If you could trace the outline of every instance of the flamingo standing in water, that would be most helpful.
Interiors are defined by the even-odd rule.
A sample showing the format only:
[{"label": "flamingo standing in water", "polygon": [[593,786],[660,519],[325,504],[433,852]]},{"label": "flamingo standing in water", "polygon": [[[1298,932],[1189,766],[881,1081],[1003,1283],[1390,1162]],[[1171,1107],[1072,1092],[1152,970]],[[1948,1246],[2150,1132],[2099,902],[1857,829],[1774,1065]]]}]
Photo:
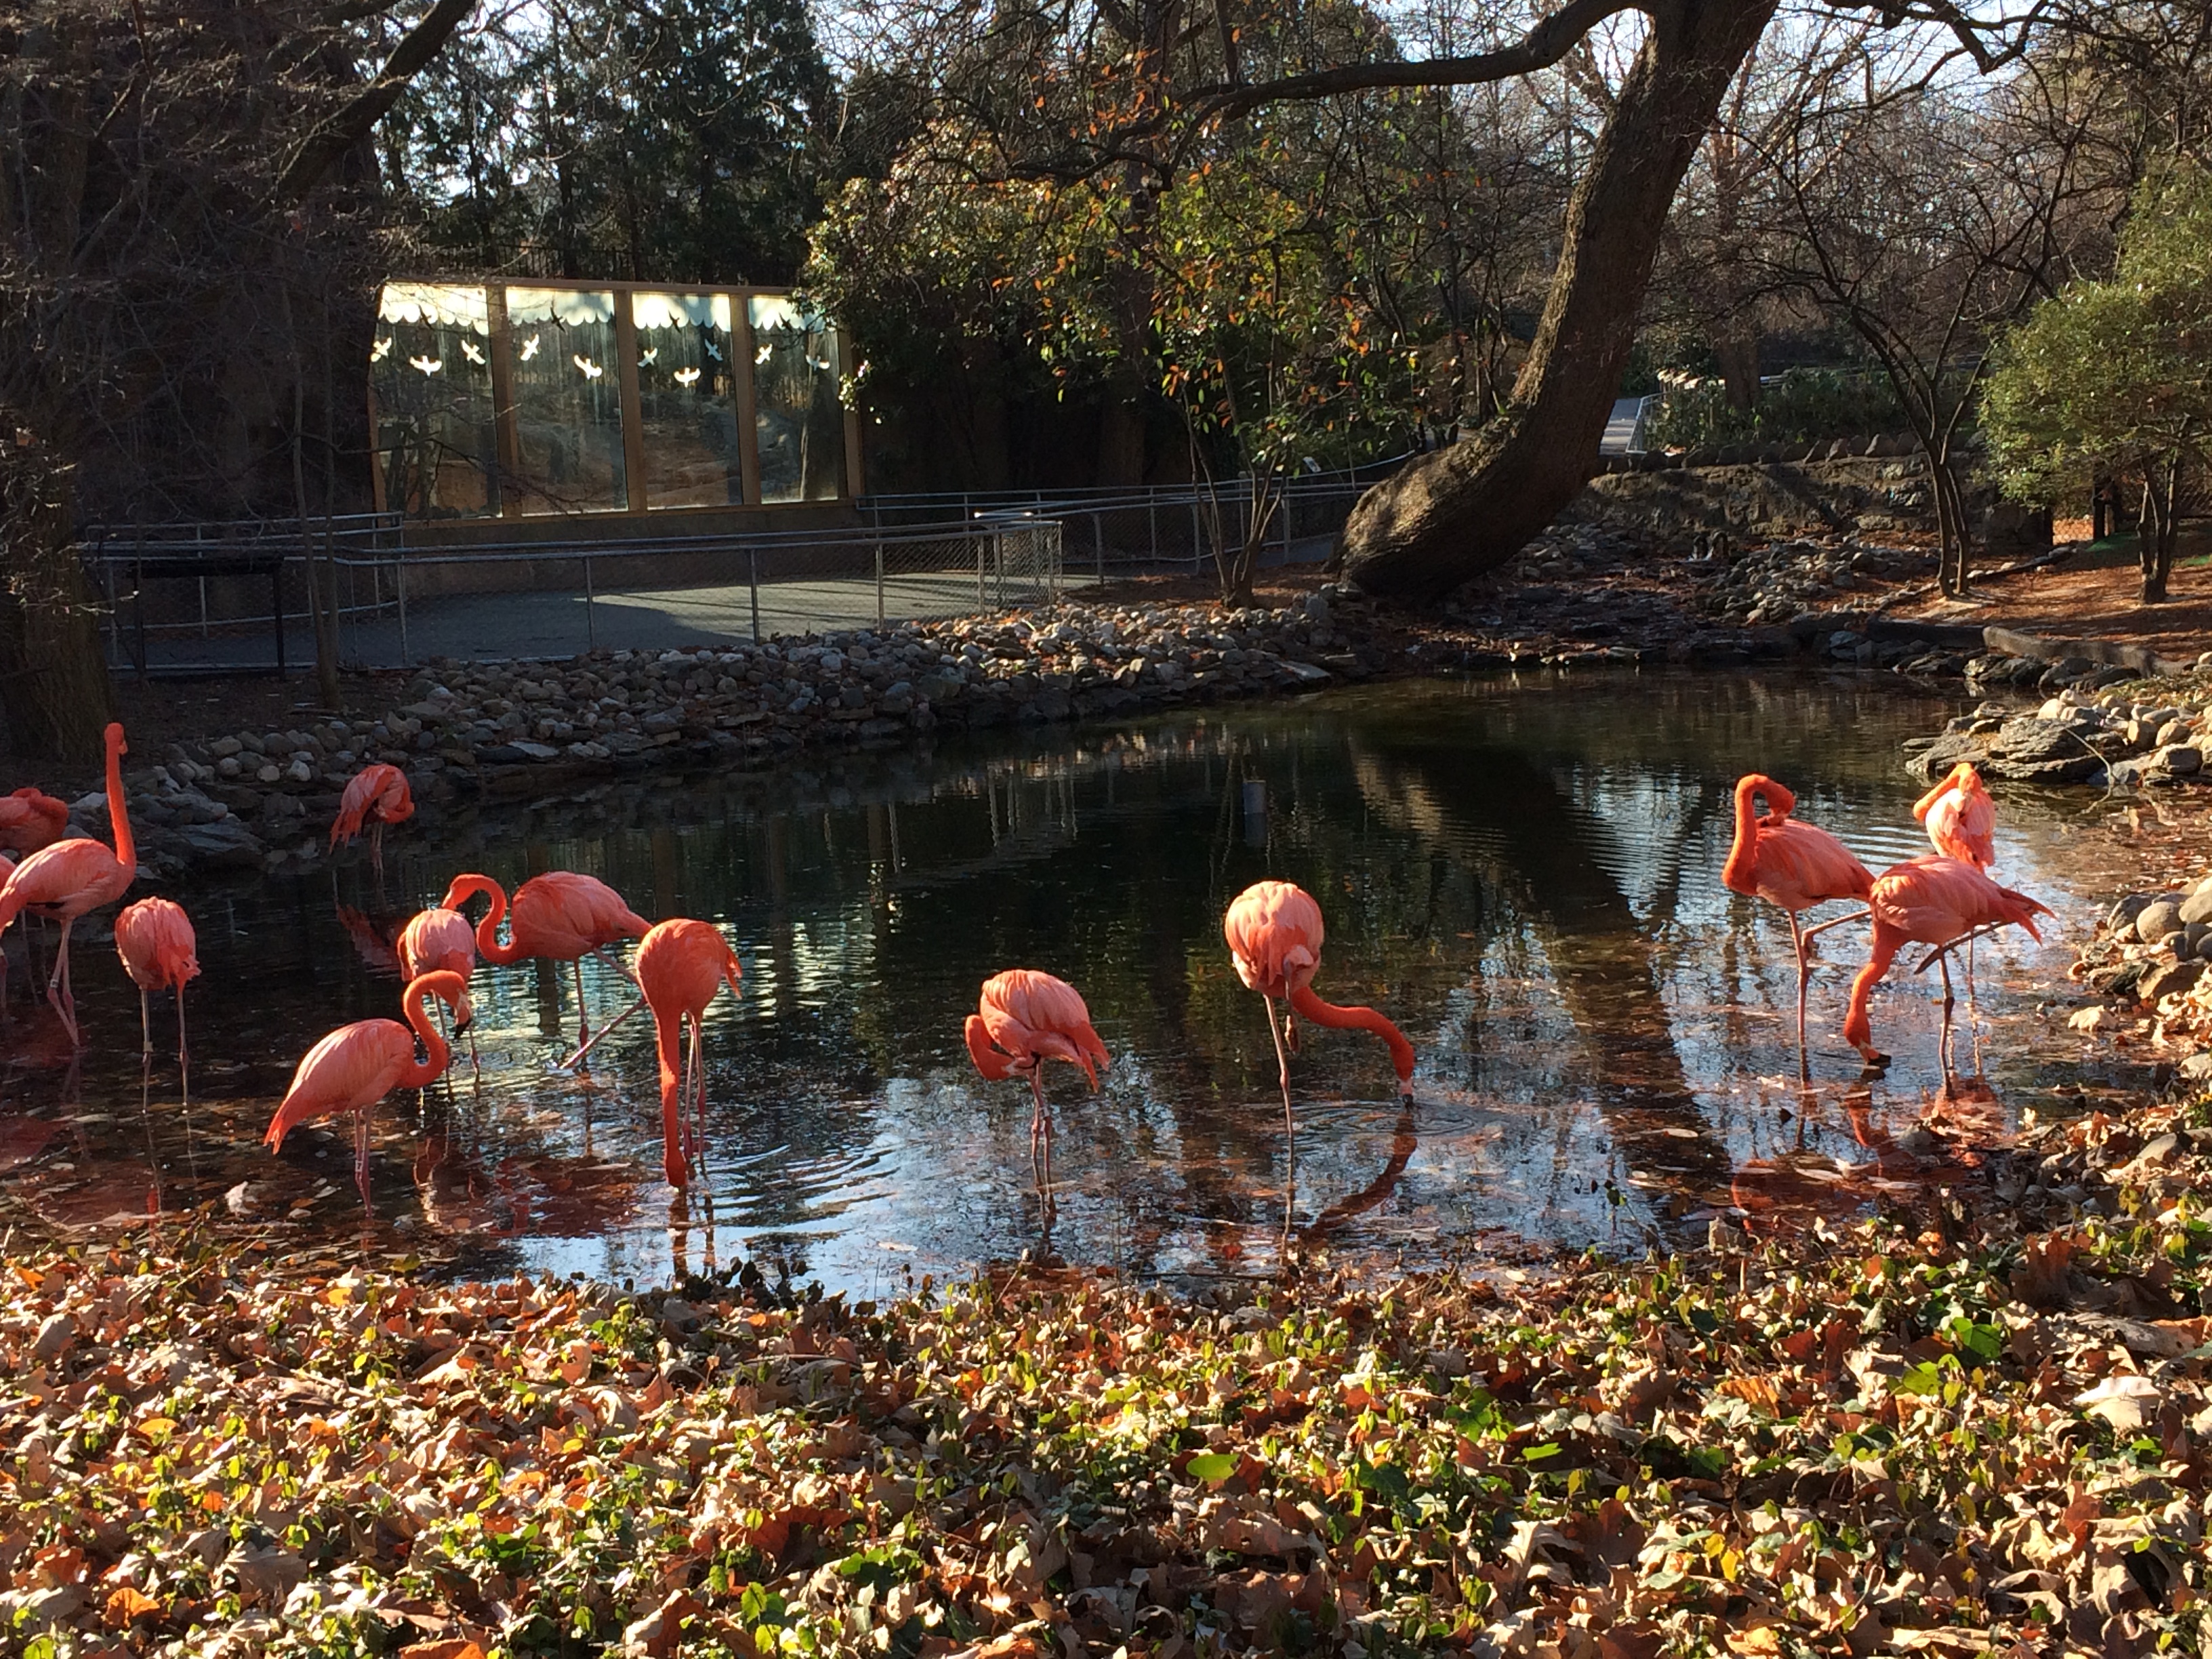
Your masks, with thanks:
[{"label": "flamingo standing in water", "polygon": [[27,786],[0,798],[0,849],[21,857],[60,839],[67,830],[69,814],[68,804]]},{"label": "flamingo standing in water", "polygon": [[[0,886],[0,934],[26,908],[59,919],[62,939],[48,985],[48,997],[76,1047],[83,1046],[75,1017],[69,957],[70,932],[76,919],[121,896],[137,876],[135,846],[127,817],[119,761],[128,750],[122,725],[112,722],[105,729],[106,791],[114,848],[85,837],[53,842],[22,859]],[[5,954],[0,954],[0,1006],[4,1006]]]},{"label": "flamingo standing in water", "polygon": [[367,822],[373,870],[380,880],[382,874],[381,844],[386,825],[402,822],[413,815],[415,808],[407,777],[397,766],[379,763],[364,768],[347,782],[331,832],[330,846],[353,843]]},{"label": "flamingo standing in water", "polygon": [[1035,969],[1014,969],[995,975],[982,984],[977,1013],[966,1018],[964,1039],[974,1063],[985,1079],[997,1081],[1025,1074],[1030,1084],[1034,1103],[1030,1132],[1033,1173],[1048,1218],[1052,1207],[1050,1169],[1051,1122],[1041,1082],[1043,1061],[1053,1058],[1079,1066],[1097,1089],[1097,1065],[1110,1063],[1107,1050],[1093,1028],[1084,1000],[1072,985],[1053,975]]},{"label": "flamingo standing in water", "polygon": [[[1797,1032],[1802,1070],[1807,1064],[1806,1005],[1810,962],[1800,912],[1838,897],[1866,899],[1873,889],[1873,877],[1833,835],[1791,817],[1796,798],[1787,787],[1764,775],[1748,774],[1740,779],[1735,788],[1735,840],[1722,872],[1723,885],[1737,893],[1764,899],[1784,909],[1789,921],[1797,968]],[[1765,798],[1767,813],[1757,813],[1756,798]]]},{"label": "flamingo standing in water", "polygon": [[199,975],[194,928],[183,908],[168,900],[154,896],[129,905],[118,915],[114,937],[118,957],[142,994],[142,1064],[149,1069],[153,1054],[150,1035],[149,994],[156,989],[174,990],[179,1021],[179,1054],[181,1087],[188,1093],[188,1059],[183,999],[185,982]]},{"label": "flamingo standing in water", "polygon": [[[430,971],[444,969],[459,975],[465,986],[477,966],[477,954],[473,931],[465,916],[453,909],[430,908],[410,917],[397,938],[395,952],[402,978],[410,981]],[[457,1011],[459,1029],[467,1030],[471,1045],[472,1073],[480,1078],[480,1067],[472,1027],[472,1008],[465,989]]]},{"label": "flamingo standing in water", "polygon": [[[500,967],[538,957],[574,964],[580,1014],[580,1043],[590,1038],[580,960],[622,938],[642,936],[650,927],[612,889],[592,877],[572,872],[550,872],[527,879],[514,893],[510,913],[507,896],[496,880],[478,872],[454,877],[439,907],[457,911],[478,893],[489,896],[489,908],[475,933],[482,959]],[[501,944],[497,928],[503,916],[509,919],[508,940]]]},{"label": "flamingo standing in water", "polygon": [[[705,1082],[702,1047],[702,1014],[725,982],[734,996],[741,994],[739,962],[720,931],[707,921],[679,918],[662,921],[647,931],[635,954],[635,975],[655,1022],[664,1131],[664,1169],[670,1184],[680,1188],[690,1183],[691,1156],[703,1152]],[[684,1119],[687,1106],[699,1128],[695,1132]],[[689,1022],[688,1053],[683,1042]]]},{"label": "flamingo standing in water", "polygon": [[[1995,805],[1973,764],[1962,761],[1913,805],[1913,816],[1923,824],[1936,853],[1962,860],[1987,873],[1994,865]],[[1968,938],[1965,968],[1969,994],[1970,1015],[1977,1013],[1973,959],[1973,940]]]},{"label": "flamingo standing in water", "polygon": [[1895,865],[1875,881],[1869,900],[1874,924],[1870,957],[1855,978],[1844,1035],[1870,1066],[1887,1060],[1872,1044],[1869,1006],[1871,992],[1905,943],[1916,942],[1937,946],[1934,957],[1942,969],[1944,993],[1940,1056],[1947,1078],[1950,1071],[1951,1031],[1954,1000],[1947,963],[1949,950],[1974,931],[2010,924],[2021,926],[2039,940],[2033,916],[2052,914],[2047,907],[2023,894],[2002,887],[1969,862],[1936,854]]},{"label": "flamingo standing in water", "polygon": [[[1338,1029],[1365,1029],[1382,1037],[1389,1048],[1401,1098],[1411,1099],[1415,1051],[1397,1026],[1375,1009],[1361,1006],[1338,1007],[1322,1000],[1310,988],[1324,939],[1323,920],[1317,902],[1294,884],[1267,879],[1249,887],[1231,903],[1224,917],[1224,932],[1238,975],[1247,988],[1261,994],[1278,1057],[1286,1135],[1286,1202],[1294,1186],[1296,1147],[1287,1054],[1298,1048],[1294,1016],[1301,1015],[1317,1025]],[[1291,1009],[1277,1024],[1275,1000],[1286,1000]]]},{"label": "flamingo standing in water", "polygon": [[[406,1023],[377,1018],[350,1024],[329,1032],[303,1057],[264,1139],[272,1152],[278,1151],[290,1128],[308,1119],[344,1110],[354,1114],[356,1181],[366,1208],[370,1201],[368,1175],[368,1112],[396,1087],[425,1088],[444,1073],[452,1057],[449,1046],[422,1005],[425,998],[435,995],[458,1013],[465,1005],[465,982],[459,974],[439,969],[411,980],[402,996]],[[419,1063],[415,1056],[418,1037],[428,1058]]]}]

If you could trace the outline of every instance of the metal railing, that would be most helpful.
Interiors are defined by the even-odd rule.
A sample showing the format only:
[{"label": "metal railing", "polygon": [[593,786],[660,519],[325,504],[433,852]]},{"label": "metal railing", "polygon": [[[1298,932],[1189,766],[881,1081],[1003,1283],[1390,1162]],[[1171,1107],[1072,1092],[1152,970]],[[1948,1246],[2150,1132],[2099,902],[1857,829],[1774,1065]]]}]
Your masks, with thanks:
[{"label": "metal railing", "polygon": [[466,548],[409,548],[396,525],[356,523],[352,533],[264,530],[251,535],[124,538],[112,532],[83,550],[106,605],[109,667],[143,675],[283,670],[314,659],[309,581],[317,571],[331,603],[341,664],[355,668],[404,668],[430,656],[513,660],[564,657],[594,648],[661,649],[1046,604],[1058,598],[1062,585],[1061,526],[1030,513],[991,512],[955,523],[728,535],[482,544]]}]

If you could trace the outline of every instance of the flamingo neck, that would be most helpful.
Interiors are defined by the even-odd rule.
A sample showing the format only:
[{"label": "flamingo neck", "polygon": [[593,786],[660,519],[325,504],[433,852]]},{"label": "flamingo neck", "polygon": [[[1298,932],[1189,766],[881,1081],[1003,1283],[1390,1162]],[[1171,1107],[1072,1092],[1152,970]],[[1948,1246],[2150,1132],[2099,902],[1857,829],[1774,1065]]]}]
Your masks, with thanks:
[{"label": "flamingo neck", "polygon": [[427,1062],[418,1066],[412,1061],[402,1070],[397,1086],[421,1088],[441,1076],[450,1062],[452,1052],[427,1008],[432,993],[425,992],[410,998],[405,1012],[406,1021],[423,1045],[428,1057]]},{"label": "flamingo neck", "polygon": [[498,939],[499,926],[507,912],[507,896],[502,886],[488,878],[481,878],[468,884],[468,892],[456,896],[459,902],[465,902],[465,898],[479,892],[488,896],[489,909],[475,932],[478,952],[484,960],[496,966],[511,966],[524,959],[523,952],[511,942],[502,945]]},{"label": "flamingo neck", "polygon": [[1288,1000],[1294,1012],[1316,1025],[1335,1029],[1362,1029],[1380,1036],[1389,1048],[1395,1073],[1401,1085],[1409,1084],[1414,1070],[1414,1050],[1397,1026],[1376,1009],[1362,1006],[1338,1006],[1325,1002],[1306,985],[1294,987]]},{"label": "flamingo neck", "polygon": [[136,872],[135,842],[128,818],[120,767],[123,746],[119,729],[107,740],[106,770],[106,793],[116,859],[125,869]]},{"label": "flamingo neck", "polygon": [[1844,1039],[1867,1056],[1872,1051],[1869,1006],[1873,988],[1887,972],[1901,941],[1900,934],[1878,920],[1873,929],[1869,957],[1854,979],[1844,1031]]},{"label": "flamingo neck", "polygon": [[679,1009],[665,1016],[657,1006],[653,1011],[655,1024],[663,1123],[665,1172],[672,1185],[684,1186],[688,1181],[688,1161],[684,1145],[683,1103],[681,1100],[683,1014]]},{"label": "flamingo neck", "polygon": [[1735,838],[1722,872],[1723,884],[1732,891],[1749,895],[1755,892],[1759,820],[1754,798],[1766,784],[1766,780],[1754,775],[1741,779],[1735,790]]}]

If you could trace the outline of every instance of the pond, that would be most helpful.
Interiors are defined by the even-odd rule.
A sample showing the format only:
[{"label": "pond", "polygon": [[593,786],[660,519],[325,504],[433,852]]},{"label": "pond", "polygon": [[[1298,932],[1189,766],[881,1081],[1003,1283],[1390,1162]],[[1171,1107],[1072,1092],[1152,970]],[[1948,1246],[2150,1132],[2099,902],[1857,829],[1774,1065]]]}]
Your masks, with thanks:
[{"label": "pond", "polygon": [[[1414,1104],[1401,1111],[1382,1046],[1359,1032],[1312,1032],[1293,1066],[1299,1133],[1291,1222],[1302,1253],[1378,1263],[1558,1244],[1702,1242],[1711,1215],[1767,1225],[1856,1208],[1940,1181],[2055,1089],[2138,1087],[2128,1073],[2091,1073],[2040,1004],[2058,984],[2097,895],[2069,886],[2069,810],[2055,798],[2001,795],[1998,873],[2059,912],[2040,946],[2017,932],[1979,947],[1978,1020],[1959,1049],[1970,1084],[1943,1091],[1931,983],[1902,963],[1875,997],[1875,1034],[1894,1064],[1869,1079],[1838,1032],[1863,930],[1832,931],[1812,990],[1812,1086],[1797,1084],[1792,953],[1782,915],[1721,888],[1735,776],[1763,769],[1798,790],[1798,815],[1840,834],[1874,870],[1924,850],[1898,743],[1953,712],[1943,701],[1856,679],[1622,674],[1395,684],[913,751],[798,760],[774,771],[629,781],[531,805],[474,807],[392,835],[381,890],[363,863],[189,892],[204,975],[190,991],[193,1097],[179,1103],[172,1014],[156,1008],[152,1082],[141,1091],[136,1000],[106,946],[79,938],[79,1009],[95,1046],[73,1070],[54,1023],[18,1001],[0,1046],[0,1184],[18,1212],[94,1232],[147,1212],[210,1203],[308,1248],[422,1252],[471,1273],[549,1270],[647,1281],[739,1260],[865,1296],[1016,1256],[1043,1242],[1022,1085],[983,1083],[961,1045],[980,981],[1003,966],[1043,967],[1078,985],[1115,1060],[1094,1096],[1072,1069],[1054,1066],[1055,1206],[1048,1245],[1070,1263],[1166,1276],[1267,1273],[1285,1247],[1285,1135],[1261,1004],[1236,980],[1219,931],[1228,900],[1263,876],[1296,880],[1322,902],[1329,931],[1316,990],[1389,1012],[1419,1049]],[[395,1095],[373,1117],[374,1212],[362,1214],[344,1121],[308,1125],[273,1158],[258,1143],[297,1058],[325,1029],[397,1008],[386,940],[462,869],[507,881],[554,867],[598,873],[649,917],[694,915],[722,923],[744,964],[744,996],[710,1009],[707,1174],[684,1199],[661,1180],[653,1031],[641,1014],[567,1073],[577,1017],[566,965],[478,970],[477,1052],[424,1096]],[[627,1003],[626,981],[587,963],[595,1018]]]}]

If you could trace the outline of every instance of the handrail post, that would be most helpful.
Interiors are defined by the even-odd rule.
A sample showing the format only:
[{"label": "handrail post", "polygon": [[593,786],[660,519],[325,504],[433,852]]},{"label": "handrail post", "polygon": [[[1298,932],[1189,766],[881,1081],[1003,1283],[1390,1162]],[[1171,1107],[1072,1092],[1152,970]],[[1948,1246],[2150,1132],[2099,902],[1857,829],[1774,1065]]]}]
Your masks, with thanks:
[{"label": "handrail post", "polygon": [[879,628],[885,622],[885,557],[884,543],[879,538],[874,544],[874,573],[876,596],[876,621]]},{"label": "handrail post", "polygon": [[753,643],[757,647],[762,641],[757,548],[749,545],[746,550],[750,619]]},{"label": "handrail post", "polygon": [[409,646],[404,536],[395,556],[395,590],[398,616],[400,665],[404,668],[412,667],[411,654]]},{"label": "handrail post", "polygon": [[591,557],[587,552],[582,558],[585,588],[586,623],[587,651],[596,651],[595,604]]},{"label": "handrail post", "polygon": [[1094,532],[1094,544],[1096,565],[1097,586],[1102,590],[1105,585],[1104,548],[1103,531],[1103,514],[1094,512],[1092,515]]},{"label": "handrail post", "polygon": [[979,612],[988,609],[986,593],[986,566],[987,537],[980,528],[974,527],[971,521],[971,533],[976,537],[976,604]]}]

